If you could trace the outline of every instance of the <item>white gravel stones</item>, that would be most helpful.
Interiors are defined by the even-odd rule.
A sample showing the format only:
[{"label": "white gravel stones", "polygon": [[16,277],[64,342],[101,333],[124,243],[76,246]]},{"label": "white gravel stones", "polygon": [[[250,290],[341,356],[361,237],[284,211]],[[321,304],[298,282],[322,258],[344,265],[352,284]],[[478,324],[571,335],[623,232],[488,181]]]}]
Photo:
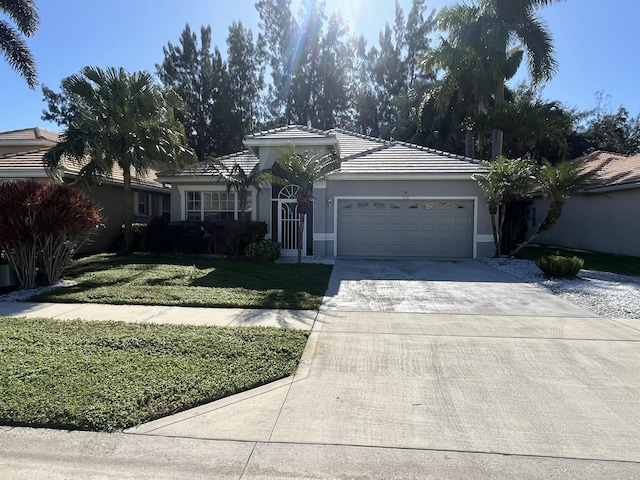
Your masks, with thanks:
[{"label": "white gravel stones", "polygon": [[640,277],[588,270],[581,270],[577,278],[573,279],[552,279],[546,278],[533,261],[503,258],[479,258],[478,260],[528,283],[534,283],[563,298],[575,304],[588,309],[600,315],[611,318],[625,318],[636,319],[640,318]]},{"label": "white gravel stones", "polygon": [[77,282],[68,280],[62,280],[55,284],[55,285],[24,290],[17,290],[0,296],[0,302],[26,301],[29,297],[55,289],[62,287],[66,287],[73,286],[77,284]]}]

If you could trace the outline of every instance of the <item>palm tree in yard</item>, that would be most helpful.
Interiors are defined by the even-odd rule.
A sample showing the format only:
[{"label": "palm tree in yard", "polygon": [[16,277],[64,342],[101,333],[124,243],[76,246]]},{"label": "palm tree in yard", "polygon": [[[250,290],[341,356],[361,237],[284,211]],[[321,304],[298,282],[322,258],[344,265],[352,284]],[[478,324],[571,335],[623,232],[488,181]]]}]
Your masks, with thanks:
[{"label": "palm tree in yard", "polygon": [[227,187],[227,192],[235,191],[238,197],[239,220],[244,223],[247,219],[247,205],[250,192],[252,187],[259,191],[266,177],[265,173],[259,170],[257,164],[248,174],[241,165],[237,164],[230,166],[216,159],[209,163],[215,171],[224,179]]},{"label": "palm tree in yard", "polygon": [[[488,75],[494,87],[493,97],[496,106],[505,101],[505,81],[512,73],[512,56],[520,49],[526,53],[527,63],[532,83],[537,84],[549,80],[558,68],[554,55],[552,37],[547,28],[536,14],[537,9],[562,0],[480,0],[470,4],[457,4],[451,7],[445,7],[440,13],[438,19],[439,28],[448,31],[450,40],[456,47],[471,48],[481,58],[486,59],[489,63]],[[492,146],[492,160],[502,154],[503,131],[494,128]]]},{"label": "palm tree in yard", "polygon": [[581,189],[588,185],[589,181],[595,173],[591,171],[583,171],[579,163],[568,161],[564,161],[554,165],[545,160],[536,172],[536,179],[544,197],[550,201],[548,209],[544,219],[532,236],[518,246],[510,255],[515,255],[525,246],[542,233],[552,228],[561,216],[563,208],[568,198]]},{"label": "palm tree in yard", "polygon": [[132,172],[143,177],[153,164],[178,165],[193,157],[192,152],[184,147],[184,136],[182,127],[173,116],[174,107],[179,105],[179,98],[171,92],[161,89],[147,72],[129,73],[122,68],[110,68],[105,70],[95,67],[85,67],[80,74],[73,75],[63,80],[61,85],[73,104],[73,114],[58,144],[47,151],[44,157],[45,166],[58,177],[63,158],[81,165],[80,178],[89,181],[110,177],[115,166],[123,173],[125,203],[123,215],[125,230],[125,245],[121,253],[131,253],[133,208]]},{"label": "palm tree in yard", "polygon": [[495,257],[501,256],[501,239],[506,209],[511,201],[524,198],[529,195],[535,183],[535,166],[531,161],[524,159],[509,159],[501,156],[492,162],[482,162],[485,172],[474,174],[474,178],[483,190],[487,198],[487,205],[490,213],[493,237],[496,250]]},{"label": "palm tree in yard", "polygon": [[0,49],[10,66],[20,74],[27,82],[30,88],[34,89],[37,82],[36,68],[34,59],[21,35],[30,36],[35,33],[39,24],[39,19],[35,5],[35,0],[0,0],[0,11],[10,18],[16,26],[17,30],[8,21],[0,19]]},{"label": "palm tree in yard", "polygon": [[322,180],[338,166],[334,154],[312,155],[307,152],[299,154],[294,147],[290,145],[281,150],[271,171],[267,177],[272,183],[284,185],[295,185],[299,187],[295,195],[297,206],[297,211],[299,216],[297,242],[298,256],[297,255],[298,264],[302,264],[302,249],[305,220],[307,214],[310,210],[313,199],[313,187],[315,182]]}]

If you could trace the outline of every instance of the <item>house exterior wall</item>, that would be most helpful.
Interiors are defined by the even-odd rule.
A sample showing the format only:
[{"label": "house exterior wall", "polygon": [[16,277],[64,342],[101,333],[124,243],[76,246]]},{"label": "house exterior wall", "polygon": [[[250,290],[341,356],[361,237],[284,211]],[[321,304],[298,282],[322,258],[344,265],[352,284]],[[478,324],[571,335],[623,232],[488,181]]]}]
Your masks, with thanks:
[{"label": "house exterior wall", "polygon": [[[104,227],[100,228],[90,243],[86,244],[82,249],[82,253],[91,253],[109,251],[113,251],[117,249],[116,238],[120,231],[124,220],[124,195],[122,186],[103,185],[99,186],[94,186],[87,190],[88,194],[97,201],[102,208],[102,214],[104,218]],[[155,192],[150,192],[151,208],[149,215],[140,216],[135,214],[136,203],[134,197],[134,210],[133,223],[148,223],[154,216],[158,216],[162,214],[161,207],[161,197],[169,195]]]},{"label": "house exterior wall", "polygon": [[[617,190],[594,194],[585,194],[569,198],[557,223],[548,231],[537,237],[534,243],[633,256],[640,256],[640,189]],[[548,201],[541,199],[534,200],[536,227],[542,222],[548,207]]]},{"label": "house exterior wall", "polygon": [[485,196],[476,182],[471,180],[388,180],[368,181],[350,180],[328,181],[324,184],[318,184],[314,190],[314,227],[313,250],[315,256],[324,257],[330,257],[334,255],[336,238],[335,229],[338,199],[351,198],[395,198],[399,199],[438,198],[465,199],[474,200],[475,211],[474,242],[475,256],[490,256],[494,253],[489,212],[485,206]]}]

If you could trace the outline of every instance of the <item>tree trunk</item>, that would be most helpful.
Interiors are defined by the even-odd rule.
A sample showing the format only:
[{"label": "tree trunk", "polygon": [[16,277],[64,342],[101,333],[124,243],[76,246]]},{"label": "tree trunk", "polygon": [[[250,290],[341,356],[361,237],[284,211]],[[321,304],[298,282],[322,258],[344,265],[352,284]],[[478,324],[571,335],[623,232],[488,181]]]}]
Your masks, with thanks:
[{"label": "tree trunk", "polygon": [[[492,134],[492,154],[491,159],[494,161],[500,156],[502,155],[503,145],[503,131],[498,129],[493,129]],[[496,89],[495,98],[495,102],[496,106],[504,102],[504,78],[500,80],[500,86]]]},{"label": "tree trunk", "polygon": [[299,219],[300,219],[298,227],[298,232],[297,245],[298,255],[297,259],[298,261],[298,265],[302,265],[302,252],[303,248],[304,228],[306,213],[299,213]]},{"label": "tree trunk", "polygon": [[495,213],[490,215],[493,236],[495,249],[496,249],[494,256],[496,258],[500,256],[500,241],[497,228],[496,221],[496,215]]},{"label": "tree trunk", "polygon": [[515,249],[510,254],[510,256],[514,256],[523,248],[528,245],[538,236],[544,232],[552,228],[559,218],[562,212],[563,204],[562,202],[552,201],[546,214],[545,218],[538,228],[535,233],[530,236],[527,240],[523,242]]},{"label": "tree trunk", "polygon": [[465,156],[469,158],[475,158],[473,133],[471,130],[467,130],[465,134]]},{"label": "tree trunk", "polygon": [[130,168],[123,168],[123,186],[125,203],[123,215],[124,229],[124,244],[119,253],[122,255],[128,255],[132,253],[132,240],[133,238],[132,233],[133,211],[134,208],[133,203],[133,193],[131,185],[131,173]]}]

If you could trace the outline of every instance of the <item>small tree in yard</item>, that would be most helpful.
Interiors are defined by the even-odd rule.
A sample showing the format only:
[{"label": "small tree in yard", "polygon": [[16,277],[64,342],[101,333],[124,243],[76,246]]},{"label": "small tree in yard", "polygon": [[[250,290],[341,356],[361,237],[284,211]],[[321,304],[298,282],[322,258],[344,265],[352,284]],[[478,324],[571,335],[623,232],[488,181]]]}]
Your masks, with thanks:
[{"label": "small tree in yard", "polygon": [[501,256],[501,239],[506,209],[511,201],[521,198],[525,198],[531,191],[535,183],[535,166],[531,161],[524,159],[509,159],[501,156],[492,162],[482,162],[486,172],[474,175],[474,179],[478,182],[487,197],[488,207],[491,219],[493,237],[496,250],[495,257]]},{"label": "small tree in yard", "polygon": [[50,286],[56,283],[76,252],[91,236],[102,221],[99,205],[82,191],[65,184],[41,184],[31,181],[17,181],[0,184],[0,249],[4,250],[8,263],[16,274],[20,288],[34,288],[37,276],[39,269]]},{"label": "small tree in yard", "polygon": [[323,179],[338,166],[334,154],[316,155],[310,155],[307,151],[303,154],[298,153],[293,145],[289,145],[281,150],[271,171],[265,178],[274,183],[284,185],[293,184],[299,187],[295,195],[299,219],[297,240],[298,258],[298,264],[302,264],[302,248],[305,220],[307,214],[310,210],[313,198],[313,187],[315,182]]},{"label": "small tree in yard", "polygon": [[247,219],[246,212],[249,194],[252,187],[258,190],[261,189],[262,182],[266,179],[265,173],[259,170],[257,166],[248,173],[244,169],[241,165],[235,164],[231,167],[228,166],[216,158],[209,163],[212,167],[225,181],[228,193],[232,190],[236,192],[238,196],[239,221],[245,223]]},{"label": "small tree in yard", "polygon": [[537,169],[536,175],[537,183],[541,189],[543,196],[551,201],[544,219],[532,236],[518,246],[510,255],[516,255],[523,247],[527,245],[540,234],[552,228],[561,216],[563,208],[566,203],[567,199],[577,191],[585,187],[593,176],[595,172],[584,172],[576,162],[564,161],[554,165],[545,160],[541,166]]}]

